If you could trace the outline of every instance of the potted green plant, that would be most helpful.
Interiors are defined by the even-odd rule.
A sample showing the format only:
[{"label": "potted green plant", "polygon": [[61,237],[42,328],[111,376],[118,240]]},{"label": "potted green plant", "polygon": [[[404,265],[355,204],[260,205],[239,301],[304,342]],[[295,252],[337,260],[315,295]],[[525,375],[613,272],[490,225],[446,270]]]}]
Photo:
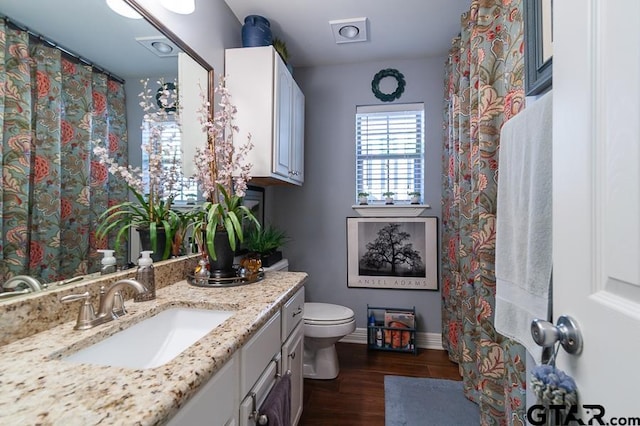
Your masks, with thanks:
[{"label": "potted green plant", "polygon": [[285,232],[272,226],[267,227],[253,228],[249,231],[245,242],[245,246],[249,252],[248,256],[261,258],[262,266],[267,267],[271,266],[282,259],[282,252],[277,249],[283,246],[288,240],[288,236]]},{"label": "potted green plant", "polygon": [[358,201],[360,205],[367,205],[368,203],[368,199],[369,193],[365,192],[359,192],[358,195]]},{"label": "potted green plant", "polygon": [[288,64],[289,55],[287,47],[285,42],[282,40],[276,37],[275,36],[272,40],[272,44],[275,50],[278,52],[285,64]]},{"label": "potted green plant", "polygon": [[99,239],[105,238],[112,231],[116,231],[115,242],[115,250],[119,251],[120,245],[126,241],[130,229],[137,230],[140,235],[142,248],[153,251],[152,258],[156,261],[170,258],[171,250],[178,226],[181,221],[178,213],[171,209],[172,198],[170,197],[165,200],[156,200],[151,196],[144,197],[136,191],[133,187],[129,186],[129,190],[133,193],[135,201],[127,201],[111,207],[101,214],[98,219],[99,225],[95,233]]},{"label": "potted green plant", "polygon": [[421,193],[417,191],[411,191],[413,192],[408,192],[408,194],[411,198],[411,204],[420,204],[420,199]]},{"label": "potted green plant", "polygon": [[382,194],[385,198],[385,204],[394,204],[394,200],[393,195],[394,197],[395,193],[396,192],[388,191]]},{"label": "potted green plant", "polygon": [[224,77],[221,77],[214,94],[220,98],[220,107],[213,115],[209,110],[203,94],[204,105],[201,109],[201,119],[207,134],[207,142],[205,147],[196,149],[195,163],[196,167],[196,179],[206,201],[196,210],[194,222],[194,235],[203,249],[208,255],[211,278],[228,278],[236,275],[233,262],[237,244],[243,242],[244,238],[242,225],[245,220],[259,228],[260,224],[250,210],[243,203],[251,166],[244,164],[244,156],[252,147],[250,134],[245,145],[235,146],[232,136],[240,130],[233,123],[236,112],[235,106],[231,103],[230,94],[224,84]]}]

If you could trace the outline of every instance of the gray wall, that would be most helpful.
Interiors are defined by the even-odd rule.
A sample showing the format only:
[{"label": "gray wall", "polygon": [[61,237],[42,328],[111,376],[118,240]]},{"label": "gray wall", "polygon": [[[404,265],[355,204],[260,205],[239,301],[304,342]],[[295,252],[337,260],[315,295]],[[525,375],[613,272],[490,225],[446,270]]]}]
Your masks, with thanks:
[{"label": "gray wall", "polygon": [[436,58],[303,68],[295,69],[294,76],[305,95],[305,184],[301,187],[269,187],[266,192],[265,210],[267,221],[287,231],[292,240],[284,248],[284,254],[289,260],[291,270],[309,272],[309,280],[306,290],[306,301],[342,304],[355,310],[358,327],[366,327],[366,304],[378,306],[416,307],[419,316],[418,331],[440,333],[441,323],[440,292],[420,290],[358,289],[347,287],[346,244],[346,217],[358,215],[351,207],[355,202],[355,110],[357,105],[382,104],[371,92],[371,80],[378,71],[385,68],[395,68],[404,74],[407,85],[399,103],[425,102],[425,202],[433,207],[424,214],[440,218],[441,211],[440,192],[444,56]]}]

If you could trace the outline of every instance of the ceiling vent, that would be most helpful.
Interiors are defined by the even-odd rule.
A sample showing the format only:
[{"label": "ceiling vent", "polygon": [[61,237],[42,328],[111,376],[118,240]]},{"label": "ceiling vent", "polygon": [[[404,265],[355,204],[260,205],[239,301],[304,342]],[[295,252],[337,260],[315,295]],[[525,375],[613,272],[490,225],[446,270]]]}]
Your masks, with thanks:
[{"label": "ceiling vent", "polygon": [[335,40],[336,44],[346,43],[361,42],[368,41],[367,18],[363,17],[361,18],[355,18],[329,21]]},{"label": "ceiling vent", "polygon": [[141,44],[156,55],[160,57],[168,57],[177,56],[180,49],[172,42],[167,38],[163,36],[153,36],[149,37],[137,37],[136,41]]}]

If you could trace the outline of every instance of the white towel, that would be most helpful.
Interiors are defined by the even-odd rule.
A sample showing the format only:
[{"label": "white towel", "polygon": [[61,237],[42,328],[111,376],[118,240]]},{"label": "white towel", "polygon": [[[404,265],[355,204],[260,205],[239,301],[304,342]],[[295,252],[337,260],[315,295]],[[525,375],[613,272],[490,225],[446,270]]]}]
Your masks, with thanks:
[{"label": "white towel", "polygon": [[542,348],[535,344],[530,331],[531,321],[536,318],[547,320],[550,313],[550,290],[552,266],[552,95],[550,91],[502,126],[500,144],[496,223],[496,294],[495,327],[498,332],[523,344],[537,362],[541,362]]}]

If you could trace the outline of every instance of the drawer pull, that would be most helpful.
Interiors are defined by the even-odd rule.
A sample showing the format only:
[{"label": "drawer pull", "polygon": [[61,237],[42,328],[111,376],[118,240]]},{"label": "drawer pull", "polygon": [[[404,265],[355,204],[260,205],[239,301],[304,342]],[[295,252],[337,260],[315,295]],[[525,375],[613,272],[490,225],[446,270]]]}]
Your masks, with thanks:
[{"label": "drawer pull", "polygon": [[300,307],[298,307],[298,309],[296,311],[292,313],[292,317],[294,317],[295,319],[295,317],[303,312],[303,309]]},{"label": "drawer pull", "polygon": [[[249,414],[249,419],[255,420],[257,424],[262,425],[267,425],[269,421],[267,415],[259,414],[257,407],[257,395],[255,392],[251,392],[250,395],[252,399],[252,411],[250,415]],[[285,374],[288,375],[292,375],[291,370],[287,370]],[[278,372],[275,378],[280,378],[281,376]],[[295,356],[295,353],[292,354]]]},{"label": "drawer pull", "polygon": [[296,352],[292,352],[292,353],[288,355],[291,359],[295,359],[296,355]]},{"label": "drawer pull", "polygon": [[257,403],[256,399],[257,396],[255,392],[251,392],[250,395],[252,399],[252,411],[249,417],[251,419],[255,420],[257,424],[262,425],[266,425],[268,422],[268,417],[265,415],[259,415],[257,408]]}]

